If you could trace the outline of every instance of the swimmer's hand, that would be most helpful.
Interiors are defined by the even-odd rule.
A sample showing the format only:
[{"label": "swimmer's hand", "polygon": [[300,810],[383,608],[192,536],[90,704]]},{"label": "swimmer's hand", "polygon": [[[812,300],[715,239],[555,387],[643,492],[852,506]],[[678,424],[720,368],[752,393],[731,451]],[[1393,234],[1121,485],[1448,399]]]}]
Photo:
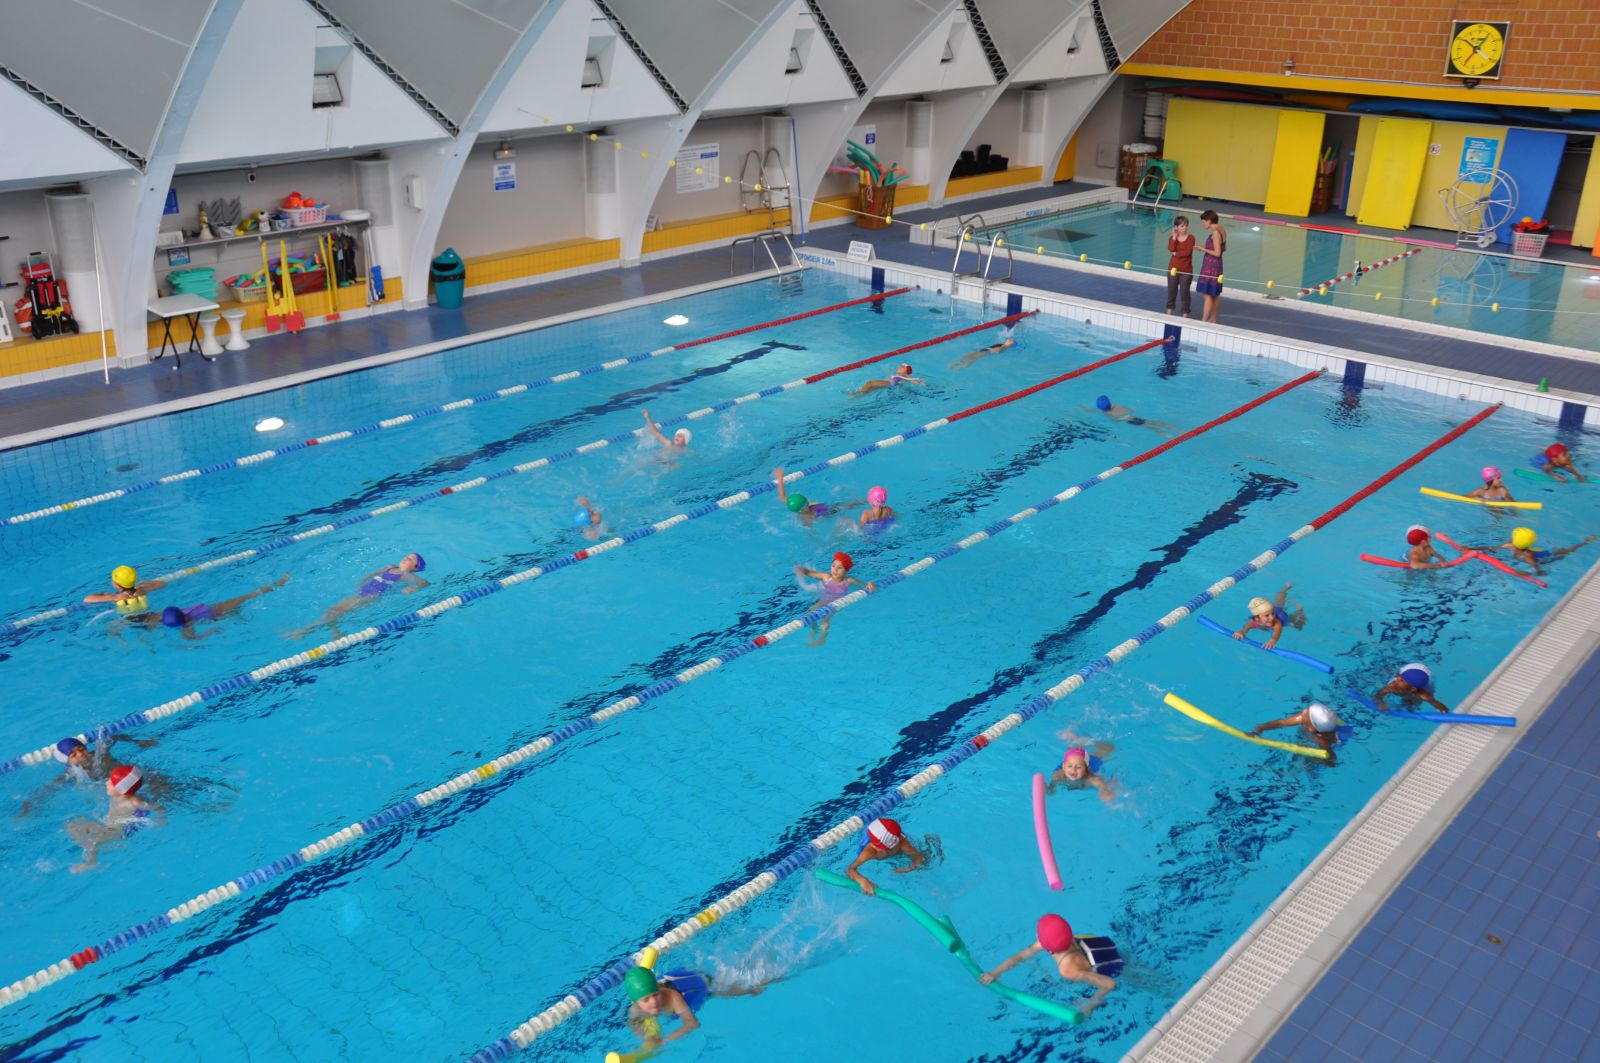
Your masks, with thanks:
[{"label": "swimmer's hand", "polygon": [[1267,728],[1263,725],[1258,725],[1252,729],[1250,733],[1253,735],[1258,736],[1264,733]]},{"label": "swimmer's hand", "polygon": [[1237,640],[1244,640],[1246,636],[1243,632],[1235,632],[1232,637]]},{"label": "swimmer's hand", "polygon": [[993,983],[996,979],[996,975],[986,971],[981,974],[978,980],[981,985],[987,986]]},{"label": "swimmer's hand", "polygon": [[1274,636],[1265,641],[1262,648],[1270,650],[1274,648],[1278,640],[1277,636]]},{"label": "swimmer's hand", "polygon": [[865,584],[866,590],[870,593],[875,593],[877,589],[876,584],[870,581]]}]

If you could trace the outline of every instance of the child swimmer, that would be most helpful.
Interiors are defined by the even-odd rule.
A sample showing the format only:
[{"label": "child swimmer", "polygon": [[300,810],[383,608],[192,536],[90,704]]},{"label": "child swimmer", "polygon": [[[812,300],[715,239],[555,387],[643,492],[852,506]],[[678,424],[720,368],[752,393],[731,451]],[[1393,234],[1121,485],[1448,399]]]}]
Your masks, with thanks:
[{"label": "child swimmer", "polygon": [[[818,606],[830,604],[847,595],[852,584],[864,587],[870,594],[878,589],[873,582],[865,582],[847,575],[854,563],[849,554],[840,551],[833,555],[830,570],[826,573],[796,565],[794,570],[798,577],[822,580]],[[831,614],[821,620],[816,633],[807,644],[814,647],[823,645],[827,639],[832,619]]]},{"label": "child swimmer", "polygon": [[846,876],[856,883],[866,896],[875,896],[876,886],[858,870],[866,861],[887,860],[903,856],[909,857],[909,864],[892,867],[894,873],[908,873],[924,867],[928,861],[928,855],[914,846],[903,834],[897,821],[887,818],[878,818],[867,824],[861,849],[846,871]]},{"label": "child swimmer", "polygon": [[1243,627],[1233,634],[1234,639],[1244,640],[1252,629],[1268,631],[1268,637],[1262,646],[1267,649],[1274,648],[1282,636],[1286,625],[1302,631],[1306,622],[1304,610],[1298,606],[1293,614],[1287,612],[1287,594],[1293,584],[1285,584],[1272,601],[1261,597],[1253,598],[1248,605],[1250,616]]},{"label": "child swimmer", "polygon": [[1117,985],[1113,976],[1121,973],[1123,962],[1114,945],[1108,938],[1098,937],[1077,939],[1065,918],[1054,914],[1045,914],[1036,923],[1036,942],[979,976],[980,984],[989,985],[1006,972],[1042,952],[1048,953],[1062,979],[1094,986],[1097,991],[1088,1001],[1074,1002],[1072,1006],[1087,1017]]},{"label": "child swimmer", "polygon": [[1059,736],[1074,745],[1065,751],[1060,767],[1050,775],[1047,793],[1054,793],[1059,786],[1074,790],[1089,789],[1096,790],[1103,801],[1110,802],[1116,797],[1113,784],[1099,773],[1104,758],[1109,756],[1115,748],[1112,743],[1103,741],[1087,742],[1068,729]]}]

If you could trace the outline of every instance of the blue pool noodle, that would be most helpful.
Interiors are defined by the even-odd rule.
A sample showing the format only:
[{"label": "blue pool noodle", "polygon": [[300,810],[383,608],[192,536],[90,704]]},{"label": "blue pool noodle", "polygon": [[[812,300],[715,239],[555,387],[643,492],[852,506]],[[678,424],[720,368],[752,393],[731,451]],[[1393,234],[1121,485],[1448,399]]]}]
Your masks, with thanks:
[{"label": "blue pool noodle", "polygon": [[[1510,727],[1515,727],[1517,723],[1516,717],[1459,713],[1424,713],[1395,710],[1384,714],[1393,717],[1439,723],[1455,723]],[[1382,712],[1374,700],[1351,690],[1346,690],[1347,695],[1372,710]]]},{"label": "blue pool noodle", "polygon": [[[1242,640],[1244,644],[1288,660],[1304,664],[1330,675],[1334,673],[1334,668],[1330,665],[1304,654],[1291,650],[1276,648],[1269,649],[1261,644],[1253,642],[1247,638]],[[1231,639],[1234,632],[1205,616],[1196,616],[1197,623],[1208,629],[1224,635]]]}]

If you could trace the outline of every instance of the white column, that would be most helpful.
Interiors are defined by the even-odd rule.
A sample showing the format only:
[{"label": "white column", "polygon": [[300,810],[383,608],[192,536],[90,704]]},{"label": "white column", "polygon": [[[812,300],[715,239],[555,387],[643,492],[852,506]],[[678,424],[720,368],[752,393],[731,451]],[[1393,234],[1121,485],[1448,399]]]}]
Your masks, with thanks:
[{"label": "white column", "polygon": [[592,239],[617,239],[622,235],[622,199],[619,189],[618,175],[620,151],[618,137],[606,135],[584,140],[584,188],[585,234]]},{"label": "white column", "polygon": [[1047,93],[1043,86],[1034,86],[1021,91],[1020,124],[1016,164],[1020,167],[1043,166],[1045,159],[1045,138],[1044,133],[1047,110]]},{"label": "white column", "polygon": [[907,184],[920,186],[930,184],[932,179],[931,151],[933,128],[933,105],[931,101],[923,99],[908,100],[905,105],[906,143],[904,167],[908,175]]}]

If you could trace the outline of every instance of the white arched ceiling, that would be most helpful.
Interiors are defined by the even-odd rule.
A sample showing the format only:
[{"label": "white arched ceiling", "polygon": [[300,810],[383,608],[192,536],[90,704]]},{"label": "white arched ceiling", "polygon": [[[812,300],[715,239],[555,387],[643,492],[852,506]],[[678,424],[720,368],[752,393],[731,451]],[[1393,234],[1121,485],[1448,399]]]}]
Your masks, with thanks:
[{"label": "white arched ceiling", "polygon": [[[0,63],[5,76],[48,105],[77,116],[111,149],[141,168],[151,158],[174,92],[213,4],[210,0],[8,0],[0,9]],[[24,150],[13,140],[9,150]]]},{"label": "white arched ceiling", "polygon": [[[788,0],[782,17],[754,42],[742,62],[733,70],[709,100],[705,109],[708,114],[785,107],[808,103],[854,100],[855,92],[848,75],[804,0]],[[800,54],[801,70],[792,74],[785,73],[793,49]]]},{"label": "white arched ceiling", "polygon": [[47,106],[12,84],[0,80],[0,128],[11,145],[27,145],[27,150],[7,150],[0,153],[0,191],[37,186],[41,183],[60,183],[113,172],[129,173],[133,166]]},{"label": "white arched ceiling", "polygon": [[[957,0],[940,6],[938,24],[917,37],[912,47],[888,70],[882,83],[867,96],[874,99],[931,94],[960,89],[987,87],[995,84],[994,73],[963,5]],[[845,47],[853,47],[848,38]]]}]

